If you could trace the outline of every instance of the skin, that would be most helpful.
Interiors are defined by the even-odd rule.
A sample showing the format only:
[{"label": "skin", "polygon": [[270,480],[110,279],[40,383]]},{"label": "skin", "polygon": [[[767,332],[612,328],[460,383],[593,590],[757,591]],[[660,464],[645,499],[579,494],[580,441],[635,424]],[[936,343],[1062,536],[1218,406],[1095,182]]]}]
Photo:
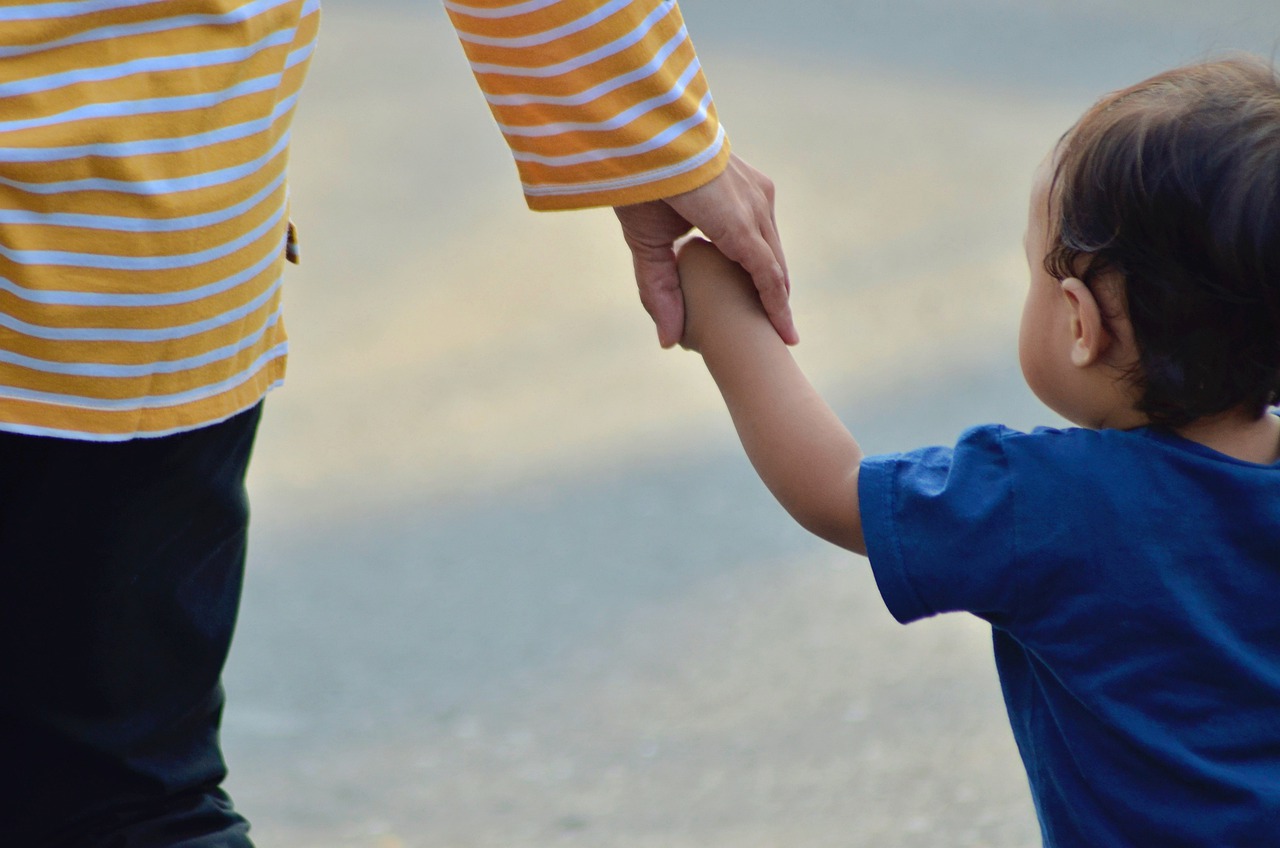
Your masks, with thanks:
[{"label": "skin", "polygon": [[676,264],[675,242],[696,227],[727,256],[749,271],[757,293],[779,337],[791,345],[800,341],[789,305],[790,285],[774,212],[774,185],[765,175],[733,154],[726,169],[715,179],[698,189],[673,197],[635,205],[614,207],[631,254],[641,302],[655,322],[660,344],[667,349],[680,341],[685,324],[685,306]]},{"label": "skin", "polygon": [[[1055,280],[1043,266],[1049,235],[1049,189],[1052,177],[1052,152],[1039,166],[1034,179],[1024,243],[1030,275],[1019,340],[1019,360],[1028,385],[1042,402],[1076,425],[1093,429],[1130,429],[1150,423],[1137,408],[1137,393],[1125,375],[1132,372],[1139,355],[1132,328],[1123,308],[1122,280],[1104,275],[1091,291],[1080,279]],[[1180,436],[1247,463],[1270,464],[1280,460],[1280,419],[1273,415],[1254,416],[1242,407],[1198,420],[1176,431]]]},{"label": "skin", "polygon": [[1025,381],[1042,403],[1081,427],[1129,429],[1147,423],[1134,409],[1136,397],[1124,376],[1139,358],[1131,328],[1122,308],[1118,281],[1104,276],[1096,285],[1096,295],[1080,279],[1055,280],[1044,267],[1048,238],[1049,187],[1052,177],[1052,161],[1048,156],[1036,170],[1029,204],[1028,221],[1023,241],[1030,276],[1019,335],[1019,359]]},{"label": "skin", "polygon": [[[785,509],[805,528],[832,543],[864,555],[866,550],[856,490],[862,449],[798,368],[757,297],[750,275],[706,241],[692,240],[681,248],[678,263],[687,313],[682,345],[701,354],[726,403],[742,444],[759,476]],[[1129,429],[1149,423],[1137,409],[1135,391],[1125,375],[1137,360],[1137,347],[1124,312],[1119,279],[1101,279],[1092,291],[1078,279],[1056,280],[1044,269],[1050,166],[1048,159],[1037,170],[1024,241],[1030,278],[1020,331],[1019,358],[1027,384],[1047,406],[1081,427]],[[1201,420],[1177,431],[1184,437],[1242,461],[1269,464],[1280,460],[1280,419],[1269,414],[1256,418],[1239,409]]]},{"label": "skin", "polygon": [[692,240],[680,250],[679,265],[687,309],[687,322],[682,345],[701,354],[722,394],[741,441],[755,469],[777,500],[801,525],[819,537],[850,550],[866,554],[856,489],[862,452],[858,444],[805,377],[769,321],[746,272],[705,241]]}]

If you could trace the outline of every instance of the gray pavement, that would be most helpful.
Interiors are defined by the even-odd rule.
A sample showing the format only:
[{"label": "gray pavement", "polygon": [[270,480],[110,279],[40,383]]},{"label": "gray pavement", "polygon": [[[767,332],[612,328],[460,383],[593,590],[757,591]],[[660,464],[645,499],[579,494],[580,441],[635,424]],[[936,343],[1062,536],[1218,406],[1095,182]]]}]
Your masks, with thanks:
[{"label": "gray pavement", "polygon": [[[1028,848],[1039,838],[981,624],[955,616],[901,628],[884,611],[863,561],[826,547],[794,527],[754,478],[695,356],[658,351],[637,303],[609,213],[535,216],[523,210],[508,157],[435,4],[328,0],[323,43],[296,130],[293,205],[303,233],[304,265],[286,284],[293,348],[288,387],[271,396],[252,476],[255,516],[249,583],[227,680],[226,744],[233,792],[264,848],[522,848],[526,846],[978,846]],[[967,425],[995,419],[1021,428],[1054,421],[1022,386],[1013,351],[1024,273],[1020,242],[1032,167],[1081,109],[1102,91],[1215,47],[1270,50],[1280,25],[1274,3],[946,2],[779,4],[742,0],[686,0],[685,9],[736,147],[777,179],[803,341],[796,354],[869,452],[951,441]]]}]

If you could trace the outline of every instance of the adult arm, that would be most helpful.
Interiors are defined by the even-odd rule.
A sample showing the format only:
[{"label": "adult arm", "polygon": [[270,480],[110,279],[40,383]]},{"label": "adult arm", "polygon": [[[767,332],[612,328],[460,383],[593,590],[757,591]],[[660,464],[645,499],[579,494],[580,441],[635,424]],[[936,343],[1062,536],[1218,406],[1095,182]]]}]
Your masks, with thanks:
[{"label": "adult arm", "polygon": [[666,347],[679,340],[684,317],[673,247],[674,241],[696,226],[750,272],[777,332],[790,344],[798,339],[788,304],[789,282],[774,215],[774,188],[767,178],[731,153],[704,76],[676,3],[666,0],[447,0],[445,5],[490,108],[511,149],[529,207],[540,210],[614,206],[631,252],[642,301],[657,325],[660,342]]},{"label": "adult arm", "polygon": [[740,439],[757,473],[781,505],[805,528],[824,539],[858,553],[866,553],[860,511],[858,481],[862,452],[855,440],[806,378],[769,322],[746,272],[705,241],[693,240],[680,251],[679,268],[688,311],[684,346],[700,352],[726,403]]}]

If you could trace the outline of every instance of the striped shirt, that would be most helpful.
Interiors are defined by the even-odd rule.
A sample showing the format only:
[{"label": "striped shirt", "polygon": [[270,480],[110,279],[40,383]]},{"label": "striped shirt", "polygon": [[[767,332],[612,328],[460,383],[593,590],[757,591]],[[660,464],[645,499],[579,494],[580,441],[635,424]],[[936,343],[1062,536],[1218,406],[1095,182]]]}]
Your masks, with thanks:
[{"label": "striped shirt", "polygon": [[516,160],[527,201],[535,210],[636,203],[683,193],[707,182],[725,168],[729,152],[702,69],[674,0],[444,0],[482,90]]},{"label": "striped shirt", "polygon": [[[251,406],[283,378],[287,344],[280,314],[280,289],[289,230],[286,173],[291,118],[316,40],[320,0],[46,0],[0,4],[0,430],[103,441],[170,434],[222,420]],[[636,202],[691,189],[717,175],[729,154],[675,3],[658,0],[533,0],[515,3],[447,2],[479,81],[515,156],[531,207],[560,208]]]}]

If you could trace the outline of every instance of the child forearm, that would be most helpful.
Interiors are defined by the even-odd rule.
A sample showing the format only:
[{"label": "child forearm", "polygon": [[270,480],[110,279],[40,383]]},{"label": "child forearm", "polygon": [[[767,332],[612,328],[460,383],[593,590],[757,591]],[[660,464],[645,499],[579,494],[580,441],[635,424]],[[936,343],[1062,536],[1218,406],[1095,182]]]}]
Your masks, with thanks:
[{"label": "child forearm", "polygon": [[707,244],[691,242],[681,253],[680,268],[687,312],[686,345],[699,351],[723,396],[748,457],[771,493],[802,526],[828,541],[860,553],[866,552],[859,515],[857,476],[862,453],[855,440],[808,381],[770,323],[745,272]]}]

